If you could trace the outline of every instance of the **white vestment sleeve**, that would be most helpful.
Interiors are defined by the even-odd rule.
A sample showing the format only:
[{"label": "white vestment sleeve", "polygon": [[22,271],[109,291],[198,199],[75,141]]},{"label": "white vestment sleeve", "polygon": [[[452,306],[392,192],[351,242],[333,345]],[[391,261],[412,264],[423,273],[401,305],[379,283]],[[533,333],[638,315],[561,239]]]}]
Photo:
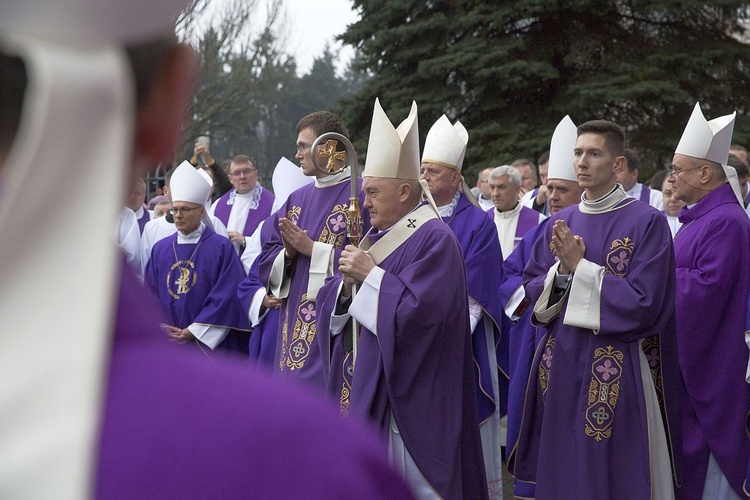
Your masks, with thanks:
[{"label": "white vestment sleeve", "polygon": [[[351,315],[347,312],[341,315],[337,315],[334,310],[331,316],[329,328],[329,332],[331,336],[335,336],[341,333],[345,327]],[[336,294],[337,302],[339,300],[343,286],[343,282],[340,282],[338,290]]]},{"label": "white vestment sleeve", "polygon": [[[548,307],[550,298],[555,285],[555,279],[559,265],[559,261],[551,267],[546,276],[542,293],[534,306],[534,314],[538,321],[545,324],[550,322],[554,318],[559,315],[562,309],[562,303],[565,295],[557,302]],[[569,293],[569,288],[566,288],[565,294]]]},{"label": "white vestment sleeve", "polygon": [[385,273],[383,269],[376,266],[370,272],[358,290],[349,308],[349,314],[353,317],[363,326],[372,332],[377,336],[377,317],[380,287]]},{"label": "white vestment sleeve", "polygon": [[151,239],[150,231],[143,230],[145,231],[141,236],[141,276],[145,276],[145,269],[148,262],[150,258],[151,250],[153,246]]},{"label": "white vestment sleeve", "polygon": [[313,302],[316,300],[317,294],[327,278],[333,274],[333,266],[334,246],[329,244],[320,242],[314,242],[309,272],[307,292],[307,300]]},{"label": "white vestment sleeve", "polygon": [[229,330],[228,328],[222,328],[208,325],[193,323],[187,329],[201,342],[213,350],[224,340]]},{"label": "white vestment sleeve", "polygon": [[245,248],[240,257],[244,268],[247,274],[249,272],[250,268],[255,260],[260,254],[262,250],[262,244],[260,234],[265,221],[261,221],[259,225],[250,237],[246,236],[245,239]]},{"label": "white vestment sleeve", "polygon": [[600,326],[601,293],[602,283],[605,271],[604,267],[583,259],[579,263],[573,277],[570,289],[570,295],[565,315],[563,320],[563,324],[582,328],[591,329],[597,334]]},{"label": "white vestment sleeve", "polygon": [[275,296],[282,299],[288,297],[289,289],[289,280],[285,275],[285,269],[286,261],[284,248],[278,254],[273,263],[269,278],[269,291]]},{"label": "white vestment sleeve", "polygon": [[262,318],[268,311],[264,312],[263,316],[260,315],[260,310],[262,306],[263,299],[266,295],[266,291],[264,287],[257,290],[255,295],[254,295],[248,310],[248,318],[251,325],[253,327],[257,326]]},{"label": "white vestment sleeve", "polygon": [[519,286],[513,294],[504,309],[505,313],[507,317],[514,321],[518,320],[521,317],[515,313],[525,298],[525,291],[523,286]]},{"label": "white vestment sleeve", "polygon": [[474,332],[483,314],[483,311],[480,305],[469,296],[468,302],[469,301],[470,327],[471,334]]}]

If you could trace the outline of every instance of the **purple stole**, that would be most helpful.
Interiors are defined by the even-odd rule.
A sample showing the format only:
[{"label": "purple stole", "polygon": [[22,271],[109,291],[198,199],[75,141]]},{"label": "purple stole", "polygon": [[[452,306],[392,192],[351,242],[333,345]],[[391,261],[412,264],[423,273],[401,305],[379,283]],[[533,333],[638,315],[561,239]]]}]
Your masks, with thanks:
[{"label": "purple stole", "polygon": [[518,220],[515,233],[514,242],[514,249],[517,248],[521,240],[525,234],[539,224],[539,212],[536,211],[527,207],[522,207],[522,208],[518,216]]},{"label": "purple stole", "polygon": [[145,224],[151,220],[151,215],[149,211],[144,206],[143,210],[143,214],[141,218],[137,219],[140,234],[142,235],[144,230]]},{"label": "purple stole", "polygon": [[642,187],[641,193],[640,200],[641,201],[647,204],[650,204],[650,189],[647,185],[643,184]]},{"label": "purple stole", "polygon": [[[262,191],[261,196],[256,209],[250,209],[242,234],[246,236],[251,236],[259,224],[270,215],[275,196],[266,189],[261,187]],[[218,201],[215,208],[214,215],[218,218],[227,226],[233,205],[229,203],[230,198],[233,202],[236,190],[232,189],[223,195]]]}]

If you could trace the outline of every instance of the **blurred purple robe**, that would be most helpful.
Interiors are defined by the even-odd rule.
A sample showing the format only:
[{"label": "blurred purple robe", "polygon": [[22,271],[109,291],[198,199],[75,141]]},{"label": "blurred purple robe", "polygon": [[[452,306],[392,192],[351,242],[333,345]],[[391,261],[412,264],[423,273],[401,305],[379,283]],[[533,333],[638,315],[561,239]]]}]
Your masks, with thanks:
[{"label": "blurred purple robe", "polygon": [[747,366],[747,348],[744,341],[745,324],[747,315],[747,298],[750,293],[750,221],[735,197],[729,183],[709,193],[690,209],[683,208],[678,217],[683,224],[674,239],[679,294],[676,303],[680,366],[689,396],[683,404],[683,437],[685,460],[685,484],[679,493],[680,498],[700,498],[703,491],[709,453],[713,455],[736,494],[741,495],[750,455],[750,440],[745,430],[745,422],[750,406],[750,389],[743,376]]},{"label": "blurred purple robe", "polygon": [[[650,370],[664,423],[673,471],[680,475],[680,424],[679,401],[682,389],[678,366],[674,317],[675,276],[671,235],[665,220],[657,210],[632,198],[626,198],[610,211],[594,214],[582,213],[577,205],[566,208],[552,217],[541,237],[536,240],[523,276],[527,297],[533,305],[543,292],[546,275],[556,262],[550,246],[554,220],[564,219],[574,235],[581,236],[586,247],[584,258],[605,270],[599,289],[600,315],[598,331],[565,325],[563,319],[569,307],[568,294],[562,298],[563,311],[550,321],[536,351],[528,384],[517,448],[514,473],[520,481],[535,483],[538,498],[554,498],[564,493],[566,497],[582,500],[651,498],[650,443],[642,369]],[[672,477],[660,477],[668,485]]]},{"label": "blurred purple robe", "polygon": [[[382,457],[383,448],[361,421],[339,422],[334,411],[297,389],[248,371],[241,363],[217,356],[214,364],[206,364],[195,352],[174,350],[158,327],[164,320],[155,304],[123,264],[113,349],[105,398],[92,493],[96,498],[119,499],[152,498],[383,498],[412,499],[408,488]],[[289,479],[289,470],[294,470],[294,480]]]},{"label": "blurred purple robe", "polygon": [[[342,412],[368,416],[382,431],[386,440],[392,414],[407,449],[422,474],[440,496],[447,499],[487,499],[487,492],[476,404],[465,271],[459,246],[450,229],[441,220],[433,219],[426,222],[378,265],[385,271],[381,285],[377,307],[378,337],[365,328],[360,328],[357,363],[352,378],[349,348],[344,345],[348,334],[318,336],[317,345],[325,358],[330,352],[330,363],[325,368],[328,391],[339,401]],[[330,317],[336,306],[341,275],[337,274],[327,281],[319,293],[318,329],[322,332],[330,332]],[[386,233],[369,236],[374,241]]]}]

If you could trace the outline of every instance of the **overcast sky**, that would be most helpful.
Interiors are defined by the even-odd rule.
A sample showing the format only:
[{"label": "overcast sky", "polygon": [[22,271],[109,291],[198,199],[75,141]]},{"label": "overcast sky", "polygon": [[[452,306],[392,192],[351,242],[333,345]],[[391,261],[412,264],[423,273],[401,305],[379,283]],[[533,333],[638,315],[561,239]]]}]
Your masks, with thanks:
[{"label": "overcast sky", "polygon": [[[352,9],[352,4],[350,0],[285,0],[286,7],[291,24],[289,32],[290,37],[288,52],[295,55],[300,73],[308,72],[316,55],[321,53],[327,41],[334,48],[342,48],[343,44],[334,41],[335,36],[345,32],[347,24],[351,24],[357,20],[357,15]],[[347,61],[351,58],[353,51],[350,46],[346,46],[340,51],[340,56]],[[343,65],[339,65],[339,73],[343,69]]]}]

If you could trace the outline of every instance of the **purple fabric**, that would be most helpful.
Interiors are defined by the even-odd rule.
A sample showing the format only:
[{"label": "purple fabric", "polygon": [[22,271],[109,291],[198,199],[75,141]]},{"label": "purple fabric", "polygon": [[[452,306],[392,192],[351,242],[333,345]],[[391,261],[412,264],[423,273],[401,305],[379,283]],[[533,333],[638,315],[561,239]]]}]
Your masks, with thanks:
[{"label": "purple fabric", "polygon": [[660,400],[666,409],[663,413],[676,471],[680,471],[680,433],[679,400],[682,388],[676,356],[674,313],[675,284],[673,250],[668,224],[657,210],[630,197],[612,211],[602,214],[581,214],[577,205],[566,208],[554,216],[533,246],[531,256],[523,274],[527,297],[534,304],[541,294],[547,272],[556,263],[550,248],[553,220],[564,219],[573,233],[582,237],[586,247],[585,259],[605,268],[601,289],[600,328],[596,334],[591,330],[564,325],[562,319],[567,309],[567,297],[563,299],[563,313],[549,323],[546,335],[541,339],[533,361],[519,434],[515,463],[515,475],[520,481],[535,483],[538,498],[554,498],[562,492],[570,499],[619,499],[650,498],[649,438],[639,355],[641,339]]},{"label": "purple fabric", "polygon": [[[510,378],[508,401],[508,415],[506,435],[506,451],[508,470],[514,475],[515,461],[525,395],[534,356],[540,340],[546,331],[545,327],[532,325],[531,320],[532,306],[525,298],[519,308],[524,309],[523,313],[509,328],[509,344]],[[549,219],[545,219],[523,237],[519,245],[503,263],[503,282],[499,289],[501,305],[506,305],[516,290],[523,285],[522,275],[524,267],[529,260],[534,243],[547,227]],[[535,484],[514,479],[514,495],[521,498],[535,498]]]},{"label": "purple fabric", "polygon": [[142,235],[144,230],[145,224],[151,220],[151,215],[147,208],[144,205],[143,210],[143,214],[141,218],[137,219],[140,234]]},{"label": "purple fabric", "polygon": [[[486,217],[483,211],[472,204],[462,192],[452,217],[444,219],[456,236],[462,251],[466,272],[466,280],[469,296],[482,307],[484,315],[489,317],[493,325],[495,342],[498,347],[495,352],[487,353],[485,322],[483,316],[471,336],[473,351],[477,403],[480,423],[485,420],[494,412],[496,405],[500,406],[500,416],[505,414],[508,384],[508,363],[498,364],[498,349],[502,352],[501,356],[507,360],[507,340],[501,336],[500,324],[504,315],[502,307],[496,296],[498,283],[502,281],[502,254],[494,223]],[[500,389],[500,401],[494,401],[491,375],[490,370],[497,370]]]},{"label": "purple fabric", "polygon": [[[381,285],[378,306],[378,336],[361,326],[357,362],[349,390],[342,375],[352,366],[346,362],[345,332],[331,339],[329,335],[318,335],[316,342],[322,353],[332,353],[326,370],[328,389],[339,403],[342,412],[368,416],[378,425],[386,438],[392,412],[406,447],[425,478],[441,497],[449,499],[464,498],[479,499],[488,497],[480,439],[473,373],[465,272],[459,245],[451,231],[442,221],[435,219],[425,223],[379,265],[385,272]],[[318,329],[322,332],[329,332],[330,316],[336,304],[341,275],[337,274],[326,283],[319,295]]]},{"label": "purple fabric", "polygon": [[647,185],[643,184],[642,187],[640,199],[643,203],[650,204],[650,189]]},{"label": "purple fabric", "polygon": [[[334,248],[333,268],[336,272],[341,251],[349,242],[346,233],[346,211],[348,207],[351,187],[349,179],[337,184],[321,188],[309,184],[293,192],[282,207],[276,212],[273,222],[268,225],[271,232],[259,258],[259,276],[262,283],[267,286],[273,261],[284,248],[278,227],[278,217],[286,217],[299,227],[308,231],[308,235],[312,240],[332,244]],[[282,376],[308,381],[312,385],[324,391],[322,362],[318,352],[311,348],[316,334],[315,318],[317,305],[306,298],[311,258],[300,254],[290,265],[290,286],[288,298],[282,299],[279,311],[278,337],[273,370]],[[369,228],[369,213],[364,209],[361,214],[366,232]],[[359,179],[360,191],[360,208],[364,202],[364,196],[361,192],[361,179]]]},{"label": "purple fabric", "polygon": [[684,403],[683,429],[686,475],[680,498],[699,498],[702,493],[709,453],[713,454],[722,471],[738,495],[742,495],[742,487],[750,454],[750,440],[745,432],[745,421],[750,405],[750,388],[744,380],[748,357],[743,335],[747,316],[747,299],[750,289],[750,220],[735,198],[730,185],[726,184],[706,195],[691,209],[683,209],[678,218],[683,225],[674,239],[679,294],[676,301],[680,366],[689,397]]},{"label": "purple fabric", "polygon": [[413,498],[402,480],[385,463],[383,446],[360,421],[338,422],[335,412],[296,389],[246,370],[242,364],[221,358],[209,365],[193,352],[176,349],[166,341],[158,326],[163,319],[134,278],[123,266],[112,358],[110,365],[96,467],[97,474],[94,493],[97,498],[118,499],[153,498]]},{"label": "purple fabric", "polygon": [[[250,209],[247,217],[245,226],[242,234],[245,236],[251,236],[260,223],[262,221],[269,217],[275,198],[271,192],[261,187],[262,190],[260,199],[256,209]],[[236,190],[232,189],[226,193],[218,200],[213,214],[218,218],[228,227],[228,223],[233,205],[229,205],[228,202]]]},{"label": "purple fabric", "polygon": [[[242,312],[241,306],[236,294],[239,284],[246,275],[229,239],[215,233],[209,228],[205,228],[198,244],[177,244],[178,232],[155,243],[145,273],[145,280],[150,288],[157,294],[166,314],[168,324],[181,328],[197,323],[248,331],[250,330],[247,315]],[[177,280],[180,276],[180,267],[189,270],[189,290],[185,293],[178,290]],[[181,261],[177,267],[176,257]]]},{"label": "purple fabric", "polygon": [[[518,246],[523,236],[537,225],[539,224],[539,219],[540,213],[528,207],[522,207],[518,215],[518,220],[515,233],[514,242],[514,250]],[[495,207],[486,211],[486,213],[494,223],[495,211]]]}]

